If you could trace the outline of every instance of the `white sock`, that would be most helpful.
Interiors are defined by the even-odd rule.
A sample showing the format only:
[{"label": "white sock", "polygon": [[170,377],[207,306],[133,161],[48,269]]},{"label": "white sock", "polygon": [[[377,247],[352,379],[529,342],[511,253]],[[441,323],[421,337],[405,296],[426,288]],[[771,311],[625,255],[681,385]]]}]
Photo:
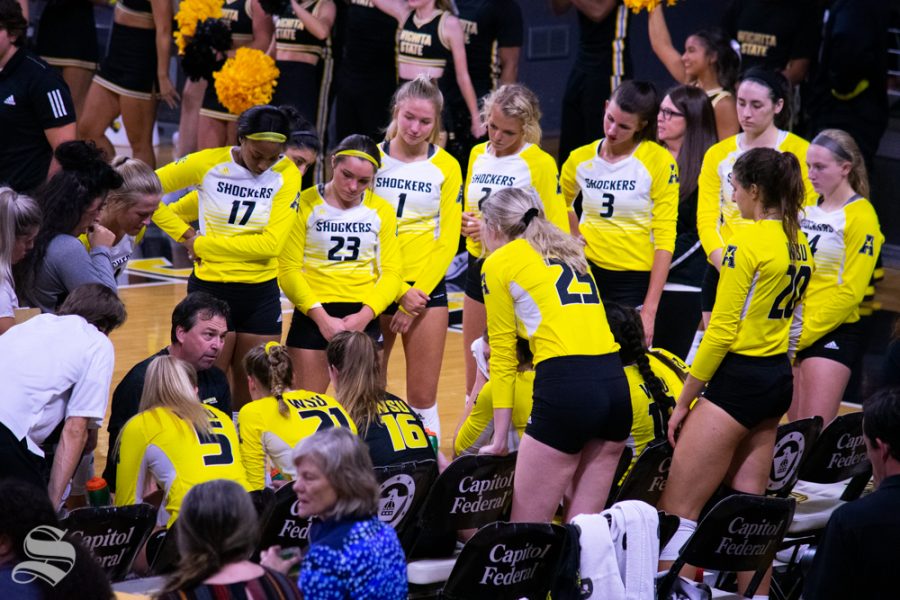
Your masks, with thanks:
[{"label": "white sock", "polygon": [[695,334],[692,344],[685,361],[686,365],[691,365],[700,345],[705,332],[705,330],[698,330]]},{"label": "white sock", "polygon": [[765,595],[755,594],[752,598],[752,600],[769,600],[769,595]]},{"label": "white sock", "polygon": [[437,402],[432,407],[423,409],[419,408],[414,408],[414,410],[420,417],[426,429],[430,429],[440,440],[441,433],[440,418],[439,416]]},{"label": "white sock", "polygon": [[674,561],[677,559],[681,549],[688,540],[693,534],[697,528],[697,521],[681,518],[676,532],[660,553],[659,560],[664,561]]}]

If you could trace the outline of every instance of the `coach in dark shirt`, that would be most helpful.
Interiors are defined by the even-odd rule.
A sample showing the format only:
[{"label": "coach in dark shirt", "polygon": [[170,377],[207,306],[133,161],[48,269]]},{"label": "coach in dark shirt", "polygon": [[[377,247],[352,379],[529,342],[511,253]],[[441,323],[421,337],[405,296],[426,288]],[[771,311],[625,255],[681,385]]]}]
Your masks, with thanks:
[{"label": "coach in dark shirt", "polygon": [[821,600],[857,598],[869,600],[884,600],[898,598],[896,568],[900,561],[900,443],[900,388],[889,388],[873,396],[864,405],[863,435],[877,487],[875,492],[840,507],[832,514],[818,548],[812,568],[805,584],[803,597],[807,600]]},{"label": "coach in dark shirt", "polygon": [[4,184],[20,192],[26,192],[35,188],[45,180],[51,165],[54,150],[60,143],[76,139],[74,106],[68,87],[58,72],[29,51],[21,47],[24,42],[27,24],[17,0],[0,0],[0,185]]},{"label": "coach in dark shirt", "polygon": [[120,432],[130,418],[138,413],[147,369],[154,358],[161,355],[172,355],[194,366],[197,371],[199,400],[203,403],[217,408],[227,414],[231,415],[231,393],[225,373],[213,365],[223,345],[227,330],[228,307],[226,303],[204,292],[194,292],[185,297],[175,308],[172,315],[171,345],[137,364],[128,372],[114,391],[109,424],[109,448],[107,463],[103,475],[111,489],[115,490],[116,468],[116,443]]}]

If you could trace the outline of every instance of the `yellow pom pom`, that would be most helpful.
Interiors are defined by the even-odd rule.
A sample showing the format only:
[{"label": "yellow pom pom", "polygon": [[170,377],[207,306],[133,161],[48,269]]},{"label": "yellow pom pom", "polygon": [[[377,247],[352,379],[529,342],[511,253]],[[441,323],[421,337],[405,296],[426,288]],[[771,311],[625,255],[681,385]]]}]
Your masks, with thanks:
[{"label": "yellow pom pom", "polygon": [[269,103],[273,95],[279,73],[274,60],[260,50],[245,47],[237,49],[235,56],[227,60],[221,70],[214,74],[215,88],[219,101],[233,114],[237,115],[252,106]]},{"label": "yellow pom pom", "polygon": [[[632,10],[632,12],[636,14],[645,9],[649,12],[654,9],[657,5],[661,4],[663,0],[623,0],[626,7]],[[668,6],[673,6],[676,4],[676,0],[665,0]]]},{"label": "yellow pom pom", "polygon": [[197,24],[209,18],[218,19],[222,17],[222,8],[225,0],[182,0],[175,18],[178,29],[174,33],[174,37],[180,55],[183,55],[189,38],[195,35]]}]

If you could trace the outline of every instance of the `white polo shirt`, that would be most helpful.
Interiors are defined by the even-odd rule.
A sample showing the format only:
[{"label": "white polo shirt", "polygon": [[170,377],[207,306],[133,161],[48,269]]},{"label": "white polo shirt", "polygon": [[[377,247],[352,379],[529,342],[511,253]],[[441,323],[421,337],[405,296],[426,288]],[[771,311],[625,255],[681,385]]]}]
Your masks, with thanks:
[{"label": "white polo shirt", "polygon": [[114,348],[108,337],[80,316],[42,314],[12,328],[0,337],[0,421],[19,439],[26,438],[29,451],[43,457],[40,445],[64,419],[71,417],[85,417],[94,421],[90,426],[99,427],[105,415],[114,364]]}]

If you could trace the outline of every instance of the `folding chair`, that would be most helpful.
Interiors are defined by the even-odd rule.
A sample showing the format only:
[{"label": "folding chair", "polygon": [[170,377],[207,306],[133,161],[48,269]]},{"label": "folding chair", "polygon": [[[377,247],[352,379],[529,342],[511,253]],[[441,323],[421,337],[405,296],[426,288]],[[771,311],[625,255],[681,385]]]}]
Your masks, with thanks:
[{"label": "folding chair", "polygon": [[546,600],[557,568],[565,532],[561,526],[543,523],[504,523],[498,522],[483,526],[463,547],[444,586],[429,596],[419,596],[412,592],[410,598],[430,597],[451,600],[517,600],[521,598],[532,600]]},{"label": "folding chair", "polygon": [[655,507],[665,487],[673,454],[673,450],[667,439],[662,438],[650,442],[644,449],[616,493],[615,501],[630,500],[640,500]]},{"label": "folding chair", "polygon": [[626,445],[621,455],[614,474],[613,482],[605,506],[606,509],[613,504],[619,488],[619,484],[625,476],[634,456],[634,450],[630,447]]},{"label": "folding chair", "polygon": [[260,528],[261,534],[257,552],[261,551],[275,545],[285,548],[298,547],[305,551],[309,544],[308,538],[310,523],[310,518],[297,516],[297,498],[291,485],[284,485],[273,494],[273,501],[265,517],[260,519]]},{"label": "folding chair", "polygon": [[678,557],[667,573],[657,581],[657,597],[665,597],[671,589],[681,569],[687,564],[705,569],[729,573],[734,572],[754,571],[754,575],[747,588],[743,593],[744,597],[752,597],[771,563],[792,519],[795,505],[795,500],[738,494],[723,499],[710,510],[699,524],[696,531],[681,549]]},{"label": "folding chair", "polygon": [[417,533],[415,527],[423,504],[431,487],[438,475],[437,460],[426,460],[424,461],[412,461],[396,465],[375,468],[375,474],[380,486],[380,494],[378,516],[380,520],[394,528],[406,553],[408,553]]},{"label": "folding chair", "polygon": [[822,431],[823,421],[821,417],[816,416],[783,424],[778,427],[774,449],[772,466],[770,472],[766,495],[778,497],[787,497],[798,479],[800,471],[809,455],[816,440]]},{"label": "folding chair", "polygon": [[67,530],[74,537],[79,538],[82,544],[89,550],[111,581],[119,581],[125,579],[131,569],[132,563],[149,536],[155,524],[156,510],[152,505],[142,504],[122,506],[86,507],[73,510],[61,523],[62,528]]}]

